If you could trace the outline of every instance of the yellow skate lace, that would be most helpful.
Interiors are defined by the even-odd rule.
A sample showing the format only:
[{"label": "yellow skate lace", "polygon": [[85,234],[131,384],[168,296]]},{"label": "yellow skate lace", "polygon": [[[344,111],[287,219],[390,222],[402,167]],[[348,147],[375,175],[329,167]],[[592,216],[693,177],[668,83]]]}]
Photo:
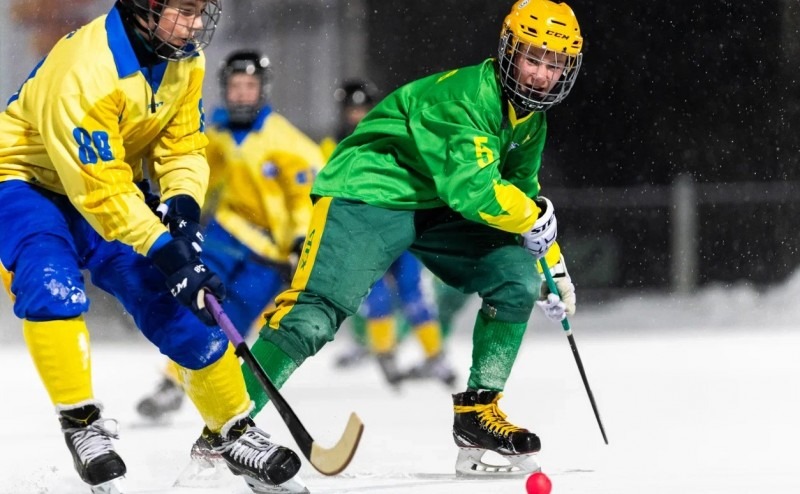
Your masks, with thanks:
[{"label": "yellow skate lace", "polygon": [[505,436],[513,432],[523,430],[522,428],[514,425],[505,420],[507,415],[500,410],[497,403],[503,394],[499,393],[491,403],[485,405],[479,404],[468,406],[454,405],[454,413],[465,413],[476,412],[481,423],[490,431]]}]

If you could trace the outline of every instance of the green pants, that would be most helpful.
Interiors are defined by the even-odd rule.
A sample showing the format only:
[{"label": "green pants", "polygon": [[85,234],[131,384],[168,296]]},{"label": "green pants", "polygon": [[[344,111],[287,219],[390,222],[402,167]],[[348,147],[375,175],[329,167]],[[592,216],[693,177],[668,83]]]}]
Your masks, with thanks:
[{"label": "green pants", "polygon": [[[291,372],[307,358],[317,353],[325,343],[331,341],[344,319],[355,313],[373,283],[382,277],[392,262],[405,250],[410,250],[442,281],[464,293],[478,293],[482,299],[482,314],[477,318],[474,339],[473,362],[470,386],[502,389],[514,359],[539,290],[540,278],[535,266],[535,260],[518,242],[515,235],[467,220],[448,208],[425,210],[389,210],[358,202],[334,198],[321,198],[316,203],[305,247],[290,288],[276,299],[276,306],[259,336],[294,362],[293,369],[273,369],[272,376],[280,386]],[[498,376],[488,378],[484,369],[494,357],[508,361]],[[502,355],[489,353],[501,351]]]}]

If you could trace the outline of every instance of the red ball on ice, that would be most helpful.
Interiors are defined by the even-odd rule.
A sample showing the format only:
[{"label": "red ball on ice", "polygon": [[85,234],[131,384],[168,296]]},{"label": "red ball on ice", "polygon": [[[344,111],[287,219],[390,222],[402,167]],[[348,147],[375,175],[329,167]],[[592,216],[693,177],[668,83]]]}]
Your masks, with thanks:
[{"label": "red ball on ice", "polygon": [[526,483],[527,494],[550,494],[552,486],[550,479],[543,472],[536,472],[529,476]]}]

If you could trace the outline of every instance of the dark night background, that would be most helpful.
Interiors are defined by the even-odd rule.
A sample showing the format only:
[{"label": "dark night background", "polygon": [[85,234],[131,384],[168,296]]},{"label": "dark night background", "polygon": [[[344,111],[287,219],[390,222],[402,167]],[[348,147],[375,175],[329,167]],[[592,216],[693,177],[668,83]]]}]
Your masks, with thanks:
[{"label": "dark night background", "polygon": [[[688,173],[700,185],[720,182],[747,183],[749,189],[769,197],[768,182],[800,180],[798,133],[791,125],[798,121],[800,96],[797,80],[798,1],[771,0],[745,2],[711,1],[642,2],[638,1],[598,2],[577,0],[569,3],[577,15],[585,41],[584,60],[577,84],[566,101],[548,112],[549,132],[542,182],[546,196],[549,188],[607,188],[610,194],[644,185],[669,185],[680,173]],[[511,3],[474,0],[428,2],[416,0],[397,6],[373,0],[369,4],[369,65],[373,79],[386,91],[429,73],[476,63],[496,53],[500,25]],[[756,282],[780,281],[797,265],[796,194],[790,193],[788,199],[756,202],[727,198],[724,204],[705,203],[699,208],[700,282],[731,281],[748,278]],[[593,283],[599,286],[664,286],[669,283],[668,207],[647,205],[618,208],[570,206],[570,196],[558,194],[559,235],[569,257],[571,241],[585,264],[605,261],[606,269],[598,269]]]}]

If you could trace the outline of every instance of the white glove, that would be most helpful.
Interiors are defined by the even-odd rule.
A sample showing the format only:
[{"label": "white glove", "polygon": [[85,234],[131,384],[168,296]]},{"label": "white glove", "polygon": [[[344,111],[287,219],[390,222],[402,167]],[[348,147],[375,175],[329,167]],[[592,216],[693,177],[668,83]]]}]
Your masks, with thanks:
[{"label": "white glove", "polygon": [[576,301],[575,288],[567,271],[564,259],[562,254],[560,261],[550,268],[553,278],[560,295],[551,293],[545,279],[543,281],[540,290],[540,298],[536,303],[550,320],[556,322],[560,322],[568,315],[574,315],[576,308]]},{"label": "white glove", "polygon": [[536,259],[542,258],[556,240],[557,232],[557,224],[553,206],[550,200],[544,197],[540,196],[536,201],[541,210],[540,215],[530,231],[522,233],[523,245]]}]

